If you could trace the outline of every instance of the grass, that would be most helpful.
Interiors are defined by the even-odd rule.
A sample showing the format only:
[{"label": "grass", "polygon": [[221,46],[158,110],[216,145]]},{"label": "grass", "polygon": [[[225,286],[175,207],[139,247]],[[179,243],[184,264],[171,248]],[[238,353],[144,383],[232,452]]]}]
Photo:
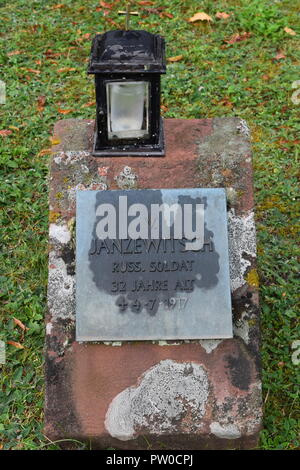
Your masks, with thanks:
[{"label": "grass", "polygon": [[[299,201],[297,197],[299,106],[291,101],[293,81],[300,79],[299,66],[299,30],[297,3],[286,0],[205,0],[201,2],[194,0],[153,0],[153,5],[135,5],[142,15],[132,19],[132,27],[160,33],[167,39],[167,57],[182,55],[183,59],[169,64],[167,75],[162,79],[164,117],[196,118],[222,116],[237,116],[246,119],[252,131],[254,163],[261,306],[262,310],[262,349],[265,419],[260,444],[261,449],[300,449],[299,430],[299,366],[292,360],[293,342],[300,339],[298,300],[299,249],[297,245],[297,225],[299,221]],[[58,448],[43,437],[43,352],[44,330],[43,320],[47,280],[47,239],[48,233],[47,178],[50,141],[53,123],[62,117],[94,118],[94,95],[92,78],[85,75],[91,40],[94,33],[121,27],[124,20],[116,12],[124,7],[124,2],[111,2],[112,8],[102,8],[98,1],[64,0],[61,5],[52,0],[17,0],[10,2],[0,0],[0,79],[6,82],[7,103],[0,105],[0,130],[6,130],[6,136],[0,136],[2,203],[2,223],[0,340],[17,342],[7,345],[7,362],[1,369],[0,414],[1,448],[6,449],[27,449]],[[213,23],[190,24],[186,20],[200,10],[214,17]],[[227,42],[236,33],[251,32],[248,38],[231,44]],[[216,11],[230,13],[228,20],[215,18]],[[284,27],[292,28],[296,35],[285,32]]]}]

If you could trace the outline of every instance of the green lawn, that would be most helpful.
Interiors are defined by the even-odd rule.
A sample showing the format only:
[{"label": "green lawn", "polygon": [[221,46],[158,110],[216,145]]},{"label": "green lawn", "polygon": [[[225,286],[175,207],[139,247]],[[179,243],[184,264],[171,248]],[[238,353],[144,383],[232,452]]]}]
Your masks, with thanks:
[{"label": "green lawn", "polygon": [[[262,350],[265,416],[260,449],[300,449],[299,428],[299,365],[292,358],[294,341],[300,340],[298,299],[299,283],[299,248],[297,244],[297,225],[299,221],[299,202],[296,191],[299,145],[299,105],[292,99],[292,82],[300,80],[299,59],[299,7],[294,0],[203,0],[155,0],[151,2],[135,2],[135,8],[141,12],[140,17],[133,17],[131,26],[162,34],[167,39],[167,57],[183,56],[178,62],[169,62],[167,75],[162,79],[164,117],[199,118],[221,116],[239,116],[247,121],[252,131],[254,163],[261,305],[262,311]],[[47,280],[47,232],[48,228],[47,179],[50,138],[54,122],[65,117],[94,118],[94,95],[92,78],[86,75],[91,39],[96,32],[120,28],[124,21],[116,12],[124,7],[124,2],[65,0],[60,5],[54,0],[0,0],[0,79],[6,83],[7,103],[0,105],[0,126],[2,227],[0,340],[16,342],[7,346],[7,362],[1,369],[0,412],[0,447],[7,449],[25,449],[58,448],[43,437],[43,365],[44,317]],[[213,17],[213,22],[188,23],[188,19],[200,10]],[[216,19],[217,11],[230,14],[229,19]]]}]

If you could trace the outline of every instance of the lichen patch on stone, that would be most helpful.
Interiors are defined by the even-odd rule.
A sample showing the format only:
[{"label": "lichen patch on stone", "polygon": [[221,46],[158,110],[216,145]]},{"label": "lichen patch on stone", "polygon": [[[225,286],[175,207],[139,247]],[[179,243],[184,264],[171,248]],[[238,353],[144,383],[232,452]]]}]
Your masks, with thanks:
[{"label": "lichen patch on stone", "polygon": [[54,162],[59,165],[62,164],[67,165],[71,164],[72,165],[83,159],[84,159],[90,155],[90,153],[86,151],[68,151],[64,152],[58,152],[54,157]]},{"label": "lichen patch on stone", "polygon": [[222,341],[223,340],[213,340],[207,339],[205,340],[199,340],[200,345],[204,348],[207,354],[209,354],[216,348],[217,348]]},{"label": "lichen patch on stone", "polygon": [[81,190],[92,190],[103,191],[108,189],[107,184],[100,182],[92,181],[89,185],[85,185],[81,183],[73,187],[68,188],[68,198],[71,203],[74,203],[76,198],[76,191]]},{"label": "lichen patch on stone", "polygon": [[53,325],[51,322],[48,322],[46,325],[46,334],[49,335],[50,335],[52,331]]},{"label": "lichen patch on stone", "polygon": [[236,203],[238,199],[237,191],[233,188],[231,187],[227,187],[226,190],[226,194],[227,200],[230,205],[230,206],[234,206]]},{"label": "lichen patch on stone", "polygon": [[121,172],[114,178],[116,182],[116,183],[120,189],[131,189],[135,187],[136,185],[137,179],[137,175],[133,172],[131,167],[127,166],[125,166]]},{"label": "lichen patch on stone", "polygon": [[124,441],[134,439],[139,431],[147,430],[147,434],[158,434],[178,432],[185,433],[193,433],[202,428],[202,419],[205,414],[209,391],[209,382],[205,369],[199,364],[192,362],[185,362],[181,363],[171,360],[163,360],[148,370],[141,376],[138,385],[127,388],[117,395],[110,404],[106,415],[105,426],[111,436]]},{"label": "lichen patch on stone", "polygon": [[[242,195],[249,190],[249,180],[252,176],[250,163],[251,159],[250,133],[246,123],[238,118],[215,118],[213,121],[213,132],[202,139],[198,142],[198,154],[197,167],[199,175],[199,182],[202,186],[231,188],[228,192],[229,197],[228,202],[232,205],[238,208],[242,200]],[[250,157],[250,162],[246,163]]]},{"label": "lichen patch on stone", "polygon": [[91,171],[89,169],[86,165],[82,164],[81,165],[81,170],[82,172],[87,174],[88,173]]},{"label": "lichen patch on stone", "polygon": [[241,119],[239,125],[237,127],[238,132],[245,136],[245,137],[249,138],[250,136],[250,130],[245,120]]},{"label": "lichen patch on stone", "polygon": [[65,263],[62,258],[57,256],[55,252],[51,251],[49,255],[49,265],[48,288],[48,308],[52,319],[74,319],[75,311],[75,277],[71,275],[67,274],[67,268]]},{"label": "lichen patch on stone", "polygon": [[247,275],[246,278],[247,283],[251,286],[254,287],[259,287],[259,279],[258,274],[256,269],[251,269]]},{"label": "lichen patch on stone", "polygon": [[153,344],[158,344],[160,346],[175,346],[181,344],[181,342],[179,341],[161,340],[159,341],[152,341]]},{"label": "lichen patch on stone", "polygon": [[66,224],[61,225],[53,223],[51,223],[49,228],[49,232],[50,240],[62,244],[67,244],[71,239],[71,234]]},{"label": "lichen patch on stone", "polygon": [[249,344],[250,339],[249,334],[249,328],[250,330],[249,324],[245,317],[247,316],[247,312],[243,312],[240,319],[235,322],[233,326],[234,337],[235,336],[237,336],[241,338],[247,344]]},{"label": "lichen patch on stone", "polygon": [[228,225],[229,247],[230,276],[231,282],[231,289],[233,292],[237,289],[243,286],[246,282],[244,278],[247,270],[252,265],[250,260],[256,258],[256,239],[254,215],[252,211],[243,216],[237,216],[234,209],[231,209],[228,213]]}]

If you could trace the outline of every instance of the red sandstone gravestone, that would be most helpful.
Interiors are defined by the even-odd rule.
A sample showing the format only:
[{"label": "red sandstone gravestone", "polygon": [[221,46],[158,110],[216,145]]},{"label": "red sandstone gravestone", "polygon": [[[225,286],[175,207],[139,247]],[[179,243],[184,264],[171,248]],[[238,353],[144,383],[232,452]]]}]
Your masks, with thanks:
[{"label": "red sandstone gravestone", "polygon": [[[96,158],[90,155],[94,122],[76,119],[59,121],[54,128],[54,137],[61,142],[53,148],[50,175],[50,229],[47,331],[46,350],[46,383],[45,432],[51,440],[72,438],[92,442],[93,448],[153,449],[250,448],[256,446],[261,423],[262,406],[259,355],[259,331],[257,279],[255,268],[256,252],[249,131],[245,122],[237,118],[195,120],[165,119],[166,146],[167,150],[165,158],[125,157]],[[219,340],[165,341],[155,342],[147,341],[115,343],[80,343],[75,341],[75,197],[77,189],[131,189],[190,188],[195,187],[225,187],[227,192],[230,270],[233,311],[234,338]]]}]

